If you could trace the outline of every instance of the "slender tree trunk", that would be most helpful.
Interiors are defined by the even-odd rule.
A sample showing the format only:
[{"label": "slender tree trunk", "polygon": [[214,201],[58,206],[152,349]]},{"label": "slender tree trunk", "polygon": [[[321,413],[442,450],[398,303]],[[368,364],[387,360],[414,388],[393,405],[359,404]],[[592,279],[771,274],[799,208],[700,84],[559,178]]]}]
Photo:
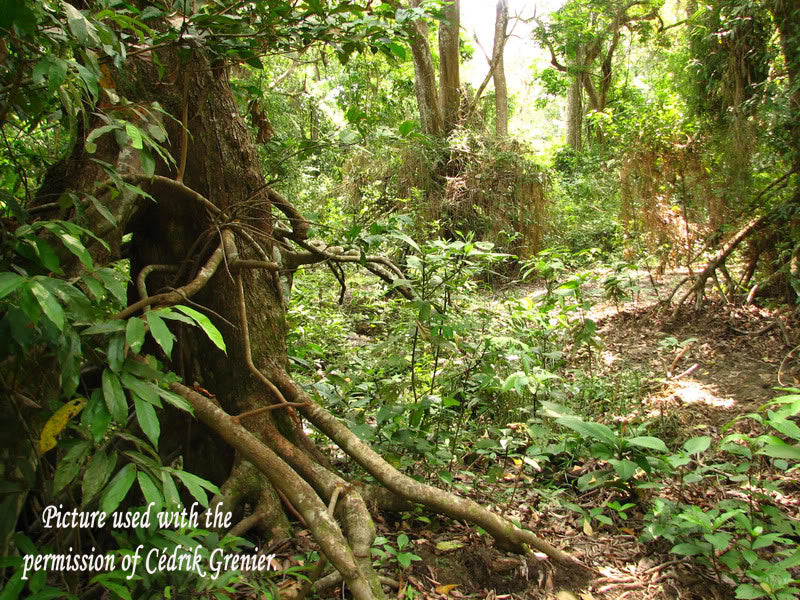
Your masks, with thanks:
[{"label": "slender tree trunk", "polygon": [[[443,117],[439,101],[433,59],[428,41],[428,27],[423,21],[418,21],[411,24],[408,29],[415,70],[415,88],[422,129],[426,134],[440,137],[444,129]],[[410,4],[413,8],[419,4],[419,0],[411,0]]]},{"label": "slender tree trunk", "polygon": [[446,21],[441,23],[438,36],[440,60],[440,96],[444,125],[444,132],[446,136],[458,125],[460,98],[460,66],[459,43],[460,21],[460,0],[456,0],[445,6],[444,13]]},{"label": "slender tree trunk", "polygon": [[508,137],[508,94],[504,66],[504,53],[508,20],[508,5],[507,0],[498,0],[496,11],[495,34],[493,52],[493,59],[495,63],[493,74],[495,89],[495,105],[496,109],[495,122],[496,136],[500,139]]},{"label": "slender tree trunk", "polygon": [[583,110],[581,93],[582,89],[582,83],[580,74],[575,74],[573,78],[567,94],[567,144],[572,148],[579,151],[582,147],[581,140]]}]

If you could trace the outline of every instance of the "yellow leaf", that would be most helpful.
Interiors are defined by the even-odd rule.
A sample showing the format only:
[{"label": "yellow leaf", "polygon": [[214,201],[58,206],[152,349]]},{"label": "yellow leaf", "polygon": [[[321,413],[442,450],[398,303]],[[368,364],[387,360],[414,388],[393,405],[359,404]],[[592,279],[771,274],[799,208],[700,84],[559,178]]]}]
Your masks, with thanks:
[{"label": "yellow leaf", "polygon": [[446,595],[460,584],[448,584],[446,585],[440,585],[435,588],[435,593],[442,595]]},{"label": "yellow leaf", "polygon": [[584,519],[583,530],[586,535],[591,536],[593,535],[593,529],[588,519]]},{"label": "yellow leaf", "polygon": [[62,432],[70,418],[81,412],[88,402],[86,398],[79,397],[71,400],[54,413],[46,423],[43,428],[40,437],[40,450],[43,454],[56,446],[56,437]]}]

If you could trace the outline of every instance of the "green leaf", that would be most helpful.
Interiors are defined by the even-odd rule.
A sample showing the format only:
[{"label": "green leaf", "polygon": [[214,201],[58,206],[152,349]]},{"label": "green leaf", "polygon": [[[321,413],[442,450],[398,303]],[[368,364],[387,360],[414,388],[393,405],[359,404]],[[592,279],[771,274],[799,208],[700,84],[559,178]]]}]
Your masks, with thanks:
[{"label": "green leaf", "polygon": [[141,131],[133,124],[129,122],[126,122],[126,132],[131,141],[131,144],[133,148],[142,150],[143,146],[143,140]]},{"label": "green leaf", "polygon": [[144,342],[145,334],[145,326],[144,321],[136,317],[133,317],[128,320],[126,327],[126,340],[132,352],[138,354]]},{"label": "green leaf", "polygon": [[116,474],[107,487],[100,504],[100,509],[108,514],[110,514],[115,511],[126,496],[136,478],[136,470],[133,464],[128,463]]},{"label": "green leaf", "polygon": [[117,223],[116,219],[106,206],[101,203],[94,195],[88,195],[89,198],[94,207],[112,226],[116,227]]},{"label": "green leaf", "polygon": [[612,459],[607,461],[612,465],[622,481],[627,481],[633,477],[639,465],[629,460],[620,460]]},{"label": "green leaf", "polygon": [[795,440],[800,441],[800,426],[791,421],[786,418],[780,417],[773,417],[768,420],[769,425],[782,434]]},{"label": "green leaf", "polygon": [[161,512],[164,504],[164,499],[159,489],[148,475],[143,471],[139,471],[137,474],[138,483],[147,504],[154,502],[155,504],[152,510],[154,515]]},{"label": "green leaf", "polygon": [[94,269],[94,263],[88,251],[78,238],[64,231],[59,231],[61,232],[55,233],[70,252],[76,256],[87,269]]},{"label": "green leaf", "polygon": [[102,450],[98,450],[94,455],[87,466],[82,482],[82,505],[87,506],[107,482],[113,471],[117,461],[116,454],[108,454]]},{"label": "green leaf", "polygon": [[151,177],[154,175],[156,165],[155,160],[149,148],[143,147],[140,151],[140,157],[142,165],[142,170],[146,176]]},{"label": "green leaf", "polygon": [[732,537],[730,533],[724,532],[716,532],[712,534],[708,533],[703,535],[704,539],[710,543],[716,551],[724,551],[728,546]]},{"label": "green leaf", "polygon": [[68,66],[67,62],[57,57],[51,56],[48,72],[48,91],[51,95],[58,89],[65,80]]},{"label": "green leaf", "polygon": [[127,304],[127,280],[124,275],[111,268],[105,268],[97,270],[96,274],[102,281],[105,286],[109,291],[121,305]]},{"label": "green leaf", "polygon": [[125,321],[114,319],[116,320],[104,321],[95,324],[83,330],[81,333],[85,335],[108,334],[125,330]]},{"label": "green leaf", "polygon": [[800,461],[800,447],[786,444],[770,444],[755,453],[758,454],[769,456],[773,458],[777,458],[798,461]]},{"label": "green leaf", "polygon": [[43,266],[48,270],[58,274],[62,274],[62,271],[60,267],[60,260],[57,254],[51,245],[42,239],[37,237],[33,241],[36,253]]},{"label": "green leaf", "polygon": [[159,407],[161,407],[157,386],[149,382],[139,379],[125,371],[121,373],[120,378],[122,385],[133,392],[144,400]]},{"label": "green leaf", "polygon": [[95,301],[100,302],[106,295],[106,290],[98,280],[91,275],[86,275],[81,278],[82,281]]},{"label": "green leaf", "polygon": [[662,440],[658,438],[650,436],[640,436],[625,440],[630,444],[666,453],[670,451]]},{"label": "green leaf", "polygon": [[65,456],[60,459],[53,478],[53,493],[58,494],[76,477],[89,450],[89,442],[81,441],[72,446]]},{"label": "green leaf", "polygon": [[134,404],[138,421],[142,430],[157,450],[160,434],[160,422],[156,414],[154,406],[149,402],[143,400],[134,394]]},{"label": "green leaf", "polygon": [[70,4],[63,0],[63,4],[67,18],[68,25],[70,30],[80,43],[84,45],[89,45],[90,43],[99,44],[100,42],[96,34],[96,27],[86,19],[80,11]]},{"label": "green leaf", "polygon": [[99,390],[94,390],[89,401],[87,406],[82,413],[81,421],[83,425],[89,429],[95,442],[99,442],[105,434],[111,420],[111,416],[103,397],[103,393]]},{"label": "green leaf", "polygon": [[218,488],[213,484],[197,476],[185,471],[178,470],[174,472],[187,488],[193,497],[204,507],[208,507],[208,499],[206,494],[204,488],[208,489],[215,494],[219,492]]},{"label": "green leaf", "polygon": [[176,486],[171,474],[166,470],[161,471],[162,488],[164,493],[165,507],[168,511],[180,505],[180,497]]},{"label": "green leaf", "polygon": [[701,436],[688,439],[683,446],[687,453],[692,455],[701,453],[708,449],[711,443],[711,436]]},{"label": "green leaf", "polygon": [[0,594],[0,600],[17,600],[22,592],[27,582],[22,580],[23,570],[19,569],[14,574],[5,584]]},{"label": "green leaf", "polygon": [[25,279],[19,275],[9,272],[0,273],[0,299],[8,295],[25,282]]},{"label": "green leaf", "polygon": [[55,297],[38,281],[30,281],[30,289],[42,309],[44,313],[59,330],[63,331],[65,320],[65,314],[63,309]]},{"label": "green leaf", "polygon": [[169,330],[163,319],[158,315],[157,311],[151,310],[145,316],[152,336],[163,350],[168,358],[170,356],[175,337]]},{"label": "green leaf", "polygon": [[124,425],[127,421],[128,413],[128,407],[126,398],[118,377],[110,369],[105,369],[102,376],[102,386],[104,398],[109,411],[114,420],[119,423]]},{"label": "green leaf", "polygon": [[224,352],[226,352],[226,347],[224,341],[220,332],[205,315],[191,308],[181,305],[176,305],[174,308],[187,315],[193,319],[203,330],[209,338],[218,348]]},{"label": "green leaf", "polygon": [[672,553],[687,556],[691,556],[704,553],[704,549],[697,544],[693,543],[682,543],[674,546],[670,551]]},{"label": "green leaf", "polygon": [[736,589],[736,599],[751,600],[762,597],[767,595],[764,590],[751,584],[740,584]]},{"label": "green leaf", "polygon": [[588,422],[573,416],[565,416],[556,419],[556,422],[575,431],[585,437],[593,438],[613,446],[618,445],[619,440],[617,436],[608,426],[593,422]]},{"label": "green leaf", "polygon": [[124,353],[125,337],[121,332],[110,337],[107,354],[108,363],[111,370],[117,373],[119,372],[125,359]]}]

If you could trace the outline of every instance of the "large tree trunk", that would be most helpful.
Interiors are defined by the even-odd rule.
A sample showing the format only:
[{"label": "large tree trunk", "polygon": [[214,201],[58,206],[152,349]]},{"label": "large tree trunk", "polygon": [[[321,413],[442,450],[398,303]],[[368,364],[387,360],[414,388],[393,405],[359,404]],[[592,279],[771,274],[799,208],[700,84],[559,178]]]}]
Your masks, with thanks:
[{"label": "large tree trunk", "polygon": [[440,93],[445,135],[448,135],[457,126],[459,119],[460,91],[460,66],[459,43],[460,21],[460,0],[455,0],[445,6],[444,11],[445,22],[441,22],[438,36],[440,60]]},{"label": "large tree trunk", "polygon": [[496,109],[495,122],[496,136],[501,139],[508,136],[508,94],[504,66],[504,52],[508,19],[508,5],[507,0],[498,0],[496,11],[496,16],[493,53],[493,60],[495,64],[493,74],[495,90],[495,105]]}]

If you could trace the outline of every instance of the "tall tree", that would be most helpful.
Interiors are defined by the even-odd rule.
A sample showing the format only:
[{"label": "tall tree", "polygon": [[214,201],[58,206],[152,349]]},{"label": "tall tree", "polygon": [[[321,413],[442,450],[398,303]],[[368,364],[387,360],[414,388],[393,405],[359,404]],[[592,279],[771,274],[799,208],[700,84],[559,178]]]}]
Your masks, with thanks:
[{"label": "tall tree", "polygon": [[459,45],[460,23],[460,0],[454,0],[444,6],[444,21],[440,22],[438,40],[439,46],[440,86],[441,104],[444,123],[444,132],[447,136],[458,124],[461,94],[460,85],[460,62]]},{"label": "tall tree", "polygon": [[572,0],[551,15],[550,23],[539,22],[535,35],[550,52],[552,65],[570,79],[567,100],[567,141],[572,148],[580,149],[582,141],[582,129],[584,112],[583,97],[584,93],[588,101],[587,108],[592,111],[602,112],[606,109],[613,81],[614,58],[625,30],[647,34],[650,30],[648,22],[656,18],[663,0]]},{"label": "tall tree", "polygon": [[436,73],[428,39],[429,30],[423,19],[422,0],[409,0],[410,10],[399,11],[406,21],[415,68],[415,82],[421,122],[424,131],[433,136],[448,135],[458,124],[461,93],[460,86],[460,56],[459,52],[460,6],[458,0],[445,4],[438,32],[439,60],[439,82],[437,87]]},{"label": "tall tree", "polygon": [[495,89],[495,130],[498,138],[505,138],[508,134],[508,93],[506,81],[504,62],[504,54],[508,21],[508,0],[497,0],[496,14],[492,60],[494,64],[493,71],[493,77]]}]

